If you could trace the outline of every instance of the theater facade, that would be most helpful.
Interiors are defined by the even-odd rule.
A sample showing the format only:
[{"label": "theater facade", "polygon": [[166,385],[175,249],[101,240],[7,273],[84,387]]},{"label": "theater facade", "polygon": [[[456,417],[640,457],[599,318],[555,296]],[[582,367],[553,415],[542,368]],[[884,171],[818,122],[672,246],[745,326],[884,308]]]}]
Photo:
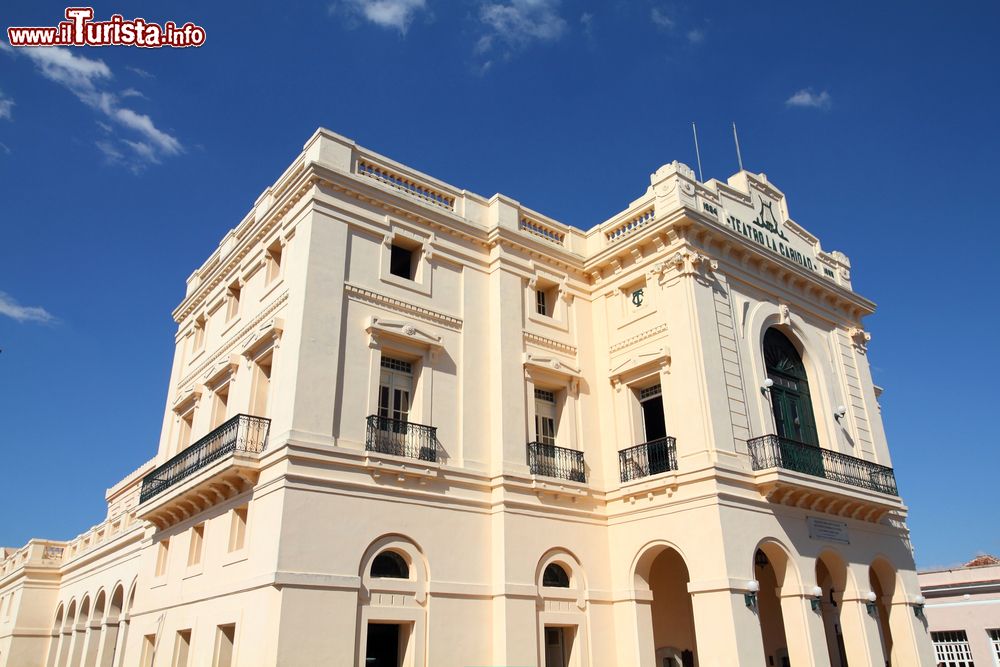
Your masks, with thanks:
[{"label": "theater facade", "polygon": [[934,664],[908,533],[868,361],[870,338],[862,323],[875,306],[851,288],[851,264],[793,220],[784,194],[762,174],[741,171],[725,181],[700,182],[678,161],[657,169],[623,211],[583,232],[498,193],[488,198],[448,185],[322,128],[188,280],[185,297],[174,311],[176,344],[160,440],[152,459],[107,491],[107,518],[72,541],[37,540],[4,551],[0,569],[0,667],[314,665],[400,667],[497,665],[552,667],[912,666]]}]

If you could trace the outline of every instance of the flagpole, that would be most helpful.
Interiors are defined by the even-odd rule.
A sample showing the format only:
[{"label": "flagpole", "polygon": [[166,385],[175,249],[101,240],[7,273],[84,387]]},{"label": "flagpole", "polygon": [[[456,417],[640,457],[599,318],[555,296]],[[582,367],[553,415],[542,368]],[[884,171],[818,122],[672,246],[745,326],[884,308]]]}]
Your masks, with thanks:
[{"label": "flagpole", "polygon": [[692,121],[692,125],[694,140],[699,176],[699,182],[704,182],[702,171],[702,167],[701,163],[697,132],[695,123]]}]

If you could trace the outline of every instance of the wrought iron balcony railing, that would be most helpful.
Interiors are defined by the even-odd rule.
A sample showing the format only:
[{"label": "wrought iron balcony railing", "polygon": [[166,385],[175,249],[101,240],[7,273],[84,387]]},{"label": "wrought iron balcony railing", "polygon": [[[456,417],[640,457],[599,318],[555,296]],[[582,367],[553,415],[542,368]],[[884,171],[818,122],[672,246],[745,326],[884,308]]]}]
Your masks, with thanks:
[{"label": "wrought iron balcony railing", "polygon": [[557,446],[530,441],[527,445],[527,462],[532,474],[585,483],[586,479],[583,452]]},{"label": "wrought iron balcony railing", "polygon": [[374,415],[367,417],[366,450],[386,454],[433,462],[438,460],[439,445],[435,427]]},{"label": "wrought iron balcony railing", "polygon": [[893,469],[865,460],[774,435],[765,435],[747,441],[753,470],[780,468],[819,477],[886,494],[899,496]]},{"label": "wrought iron balcony railing", "polygon": [[619,451],[620,471],[621,482],[626,482],[677,469],[675,438],[669,436],[647,442]]},{"label": "wrought iron balcony railing", "polygon": [[157,495],[213,462],[234,451],[258,453],[266,450],[270,419],[241,414],[230,419],[144,477],[140,493],[140,503]]}]

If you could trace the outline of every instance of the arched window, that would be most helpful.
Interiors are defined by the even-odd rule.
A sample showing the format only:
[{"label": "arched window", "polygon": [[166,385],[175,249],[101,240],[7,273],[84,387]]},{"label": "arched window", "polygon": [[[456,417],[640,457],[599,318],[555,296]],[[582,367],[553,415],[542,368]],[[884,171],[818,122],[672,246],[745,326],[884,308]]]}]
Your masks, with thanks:
[{"label": "arched window", "polygon": [[782,438],[809,445],[818,446],[817,434],[806,372],[803,362],[797,350],[788,338],[778,330],[771,328],[766,331],[763,342],[763,349],[767,375],[773,384],[770,389],[770,396],[777,435]]},{"label": "arched window", "polygon": [[542,585],[546,587],[569,588],[570,586],[569,576],[564,568],[558,564],[554,563],[550,563],[544,570],[542,580]]},{"label": "arched window", "polygon": [[393,551],[383,551],[374,558],[371,567],[371,578],[384,578],[409,579],[409,567],[405,560],[397,553]]}]

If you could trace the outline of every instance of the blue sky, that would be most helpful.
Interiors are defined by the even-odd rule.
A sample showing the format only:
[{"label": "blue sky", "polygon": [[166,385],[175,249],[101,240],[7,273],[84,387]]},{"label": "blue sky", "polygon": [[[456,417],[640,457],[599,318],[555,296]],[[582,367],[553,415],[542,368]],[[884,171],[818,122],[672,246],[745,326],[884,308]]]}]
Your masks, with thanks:
[{"label": "blue sky", "polygon": [[[292,159],[315,128],[322,125],[453,184],[487,195],[500,191],[565,222],[587,228],[616,212],[645,189],[650,172],[675,158],[694,166],[690,122],[698,122],[705,176],[724,179],[736,169],[729,122],[738,122],[746,168],[764,173],[787,194],[794,219],[853,260],[855,289],[881,305],[868,323],[875,380],[884,387],[883,414],[920,566],[959,563],[983,551],[1000,553],[995,415],[998,398],[996,251],[1000,233],[992,198],[999,175],[1000,51],[995,47],[1000,7],[996,2],[918,3],[582,2],[547,0],[342,0],[312,3],[120,3],[95,6],[96,15],[196,22],[207,30],[206,45],[197,49],[80,48],[46,54],[0,49],[0,293],[0,545],[21,545],[30,537],[71,538],[104,517],[103,491],[152,455],[158,439],[175,329],[169,313],[183,296],[184,281]],[[0,25],[55,25],[66,6],[46,1],[5,3]]]}]

